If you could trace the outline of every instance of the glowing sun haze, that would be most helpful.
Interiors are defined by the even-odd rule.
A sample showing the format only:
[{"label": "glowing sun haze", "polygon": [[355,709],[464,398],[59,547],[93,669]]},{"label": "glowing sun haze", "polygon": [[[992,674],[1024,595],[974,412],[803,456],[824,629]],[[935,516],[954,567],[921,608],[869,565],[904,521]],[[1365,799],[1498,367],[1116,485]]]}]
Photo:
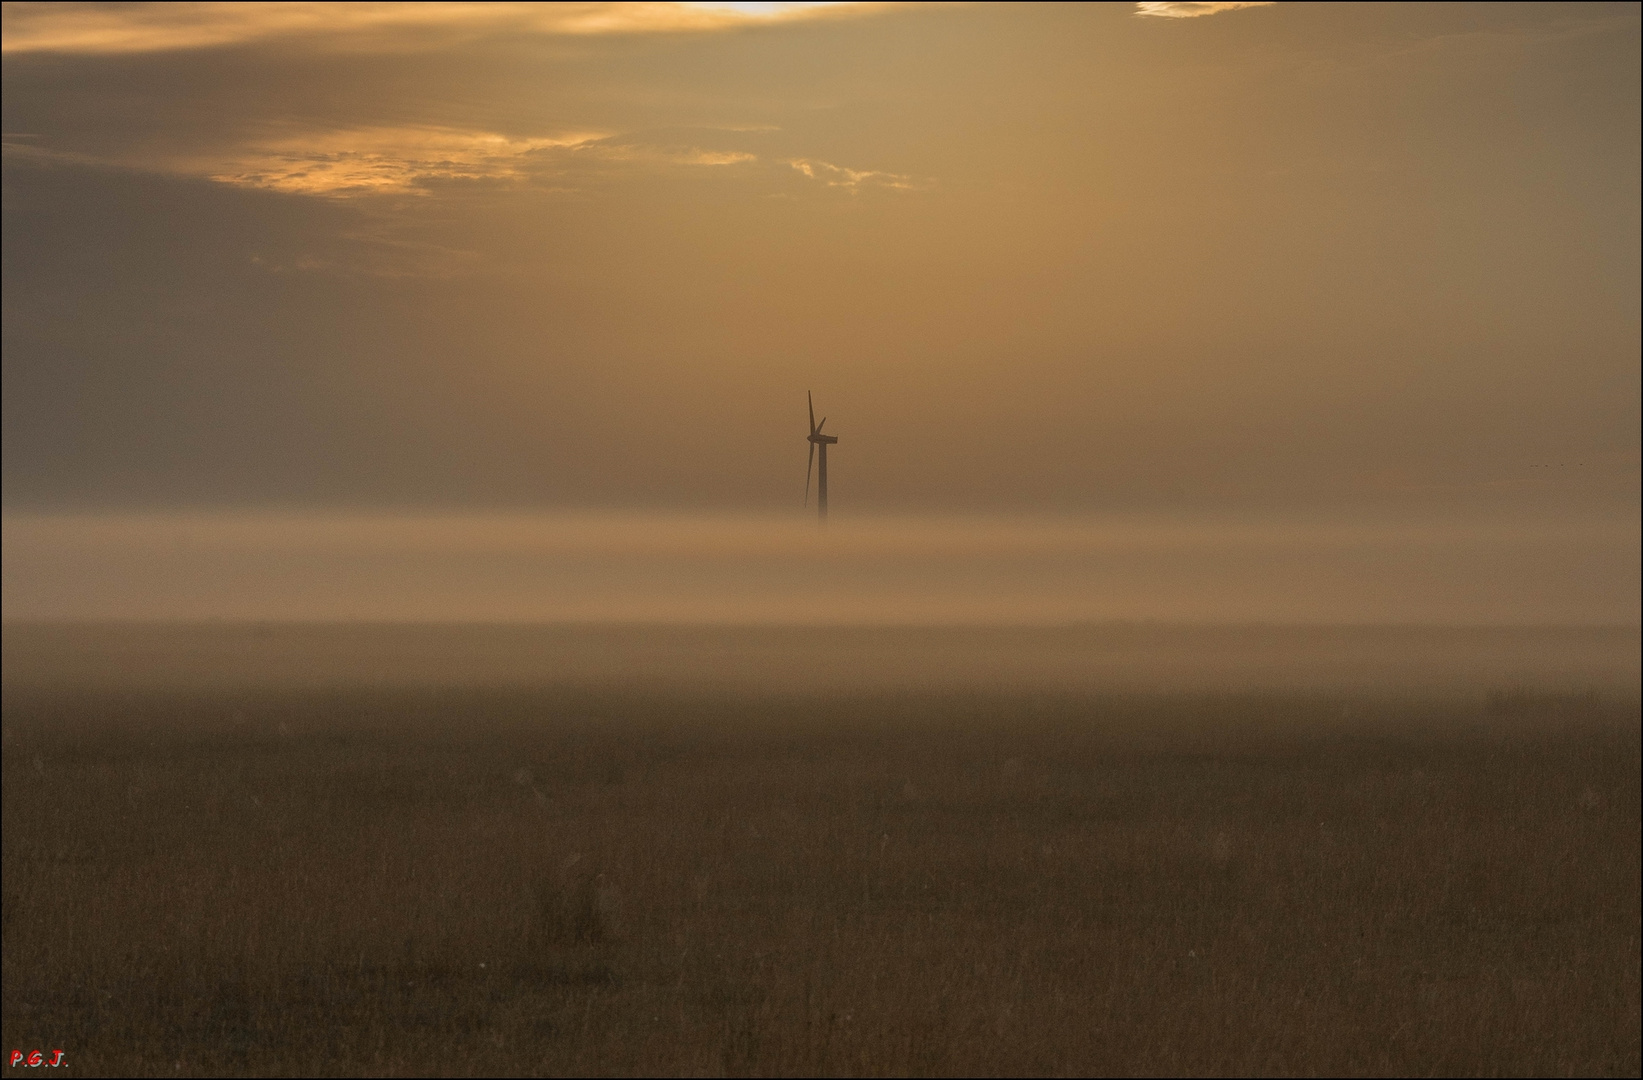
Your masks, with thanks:
[{"label": "glowing sun haze", "polygon": [[[795,597],[818,619],[962,621],[1116,617],[1636,622],[1639,452],[1639,8],[1633,4],[395,4],[5,4],[4,477],[7,618],[236,616],[781,619]],[[805,391],[831,419],[833,540],[802,536]],[[423,593],[396,592],[407,536],[426,546]]]}]

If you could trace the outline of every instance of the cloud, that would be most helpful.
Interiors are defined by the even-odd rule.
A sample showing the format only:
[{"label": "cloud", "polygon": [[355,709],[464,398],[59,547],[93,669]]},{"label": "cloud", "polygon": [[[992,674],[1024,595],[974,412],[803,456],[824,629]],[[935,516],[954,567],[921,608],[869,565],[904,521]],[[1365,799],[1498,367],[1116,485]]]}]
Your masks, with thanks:
[{"label": "cloud", "polygon": [[434,47],[447,47],[453,40],[492,34],[589,35],[699,32],[875,11],[889,5],[866,3],[416,3],[209,3],[9,3],[4,6],[0,48],[6,53],[120,54],[222,47],[276,39],[325,38],[327,46],[347,48],[403,48],[419,39]]},{"label": "cloud", "polygon": [[249,260],[252,265],[274,275],[311,274],[350,279],[372,278],[394,280],[451,280],[479,270],[484,260],[480,252],[396,236],[391,222],[368,221],[362,227],[341,232],[332,243],[319,250],[306,251],[284,259],[253,255]]},{"label": "cloud", "polygon": [[855,192],[866,186],[880,187],[900,190],[916,190],[927,185],[917,182],[910,176],[879,171],[852,169],[813,159],[792,159],[788,161],[790,167],[807,177],[831,187],[839,187]]},{"label": "cloud", "polygon": [[586,156],[612,161],[647,163],[656,165],[721,166],[757,162],[757,156],[748,152],[712,150],[695,147],[684,148],[650,145],[638,142],[622,143],[613,142],[593,144],[580,148]]},{"label": "cloud", "polygon": [[[6,135],[5,154],[46,164],[102,166],[201,178],[233,186],[336,199],[386,195],[428,195],[440,184],[465,181],[524,184],[580,173],[587,180],[589,166],[670,168],[722,167],[757,162],[756,155],[744,151],[647,143],[634,136],[602,131],[565,131],[549,135],[513,136],[487,130],[435,125],[359,126],[345,129],[277,131],[222,148],[174,155],[141,153],[106,158],[37,146],[28,135]],[[857,182],[880,175],[836,170]]]},{"label": "cloud", "polygon": [[1189,18],[1217,14],[1225,11],[1264,6],[1274,6],[1274,0],[1253,0],[1253,2],[1141,2],[1136,4],[1136,15],[1169,18]]},{"label": "cloud", "polygon": [[446,180],[505,180],[521,178],[526,155],[543,150],[583,146],[609,136],[604,132],[573,132],[550,136],[515,138],[493,132],[436,126],[403,126],[302,133],[256,141],[226,159],[176,163],[174,171],[199,174],[222,183],[302,194],[332,196],[423,191],[428,182]]},{"label": "cloud", "polygon": [[7,157],[44,165],[67,165],[100,166],[110,163],[93,155],[80,152],[59,150],[39,145],[31,140],[41,139],[41,135],[29,133],[5,133],[0,139],[0,151]]}]

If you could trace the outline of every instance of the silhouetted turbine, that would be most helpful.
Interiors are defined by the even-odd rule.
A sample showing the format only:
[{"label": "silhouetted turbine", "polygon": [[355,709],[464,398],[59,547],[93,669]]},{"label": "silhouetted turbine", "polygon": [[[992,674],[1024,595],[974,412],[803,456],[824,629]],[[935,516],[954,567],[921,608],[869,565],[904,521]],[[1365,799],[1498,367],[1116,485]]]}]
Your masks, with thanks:
[{"label": "silhouetted turbine", "polygon": [[821,454],[817,473],[818,513],[820,522],[825,523],[827,516],[827,447],[838,442],[837,437],[822,434],[821,430],[826,420],[825,416],[819,424],[815,419],[812,395],[807,391],[807,400],[809,407],[810,432],[808,436],[810,447],[806,483],[806,506],[808,501],[811,472],[816,465],[818,447]]}]

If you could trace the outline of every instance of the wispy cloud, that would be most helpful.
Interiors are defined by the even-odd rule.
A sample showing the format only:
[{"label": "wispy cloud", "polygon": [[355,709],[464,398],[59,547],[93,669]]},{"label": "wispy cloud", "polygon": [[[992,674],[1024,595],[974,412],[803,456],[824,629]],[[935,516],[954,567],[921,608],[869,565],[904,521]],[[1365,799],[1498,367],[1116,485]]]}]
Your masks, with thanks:
[{"label": "wispy cloud", "polygon": [[914,190],[926,186],[907,175],[871,170],[857,170],[813,159],[792,159],[788,161],[790,167],[812,180],[834,187],[857,191],[864,187],[878,187],[901,190]]},{"label": "wispy cloud", "polygon": [[97,156],[81,152],[61,150],[42,145],[34,140],[42,139],[41,135],[30,133],[5,133],[0,139],[0,148],[7,157],[43,164],[96,166],[111,164]]},{"label": "wispy cloud", "polygon": [[[746,151],[647,141],[644,136],[603,131],[574,130],[535,136],[509,135],[487,130],[435,125],[400,125],[321,130],[278,130],[228,146],[180,154],[140,151],[107,158],[39,146],[30,135],[5,136],[5,154],[46,164],[111,167],[207,179],[232,186],[335,199],[391,195],[425,196],[444,184],[464,181],[522,185],[551,180],[557,187],[573,176],[591,182],[601,166],[619,169],[711,168],[756,163],[759,157]],[[888,174],[854,173],[855,181]]]},{"label": "wispy cloud", "polygon": [[361,228],[345,231],[322,250],[308,250],[285,259],[253,254],[249,262],[267,273],[277,275],[315,275],[354,279],[371,278],[393,280],[450,280],[467,275],[481,268],[484,260],[480,252],[396,235],[391,221],[366,221]]},{"label": "wispy cloud", "polygon": [[177,171],[198,173],[222,183],[302,194],[331,196],[417,192],[430,182],[456,180],[503,180],[520,178],[526,155],[542,150],[583,146],[609,136],[601,132],[572,132],[552,136],[515,138],[493,132],[433,126],[381,127],[326,132],[307,132],[257,141],[224,159],[179,163]]},{"label": "wispy cloud", "polygon": [[698,147],[676,147],[651,145],[640,142],[617,143],[613,141],[608,143],[591,144],[579,149],[587,156],[605,160],[644,163],[657,165],[706,166],[723,166],[757,162],[757,156],[749,152],[705,149]]},{"label": "wispy cloud", "polygon": [[[550,183],[555,187],[596,185],[612,171],[711,168],[760,164],[759,156],[750,152],[650,140],[646,135],[585,131],[537,137],[512,137],[489,131],[419,125],[300,133],[260,140],[215,157],[166,162],[158,170],[204,177],[230,185],[337,199],[387,195],[425,195],[452,181],[483,181],[502,184]],[[814,159],[776,160],[766,167],[785,165],[823,186],[854,192],[867,188],[913,191],[930,185],[906,174],[854,169]],[[40,154],[27,146],[20,152]]]},{"label": "wispy cloud", "polygon": [[3,52],[10,54],[37,52],[120,54],[222,47],[273,39],[322,38],[332,48],[406,48],[421,40],[432,47],[444,47],[456,40],[498,33],[557,35],[588,35],[698,32],[832,16],[864,14],[890,5],[866,3],[449,3],[319,3],[269,2],[254,4],[208,2],[204,3],[7,3],[3,11]]},{"label": "wispy cloud", "polygon": [[1251,0],[1251,2],[1138,2],[1136,15],[1169,18],[1190,18],[1216,14],[1227,11],[1264,6],[1274,6],[1275,0]]}]

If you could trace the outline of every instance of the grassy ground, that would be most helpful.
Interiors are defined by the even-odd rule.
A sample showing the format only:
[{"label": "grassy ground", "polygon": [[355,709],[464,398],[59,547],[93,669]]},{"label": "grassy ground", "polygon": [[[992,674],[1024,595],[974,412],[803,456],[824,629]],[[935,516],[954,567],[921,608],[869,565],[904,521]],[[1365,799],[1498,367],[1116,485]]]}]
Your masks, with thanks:
[{"label": "grassy ground", "polygon": [[1427,704],[1306,697],[886,696],[800,700],[540,691],[217,695],[9,693],[4,707],[4,1046],[64,1048],[72,1071],[168,1075],[214,1073],[1393,1073],[1638,1074],[1640,1069],[1640,744],[1635,704],[1526,696]]}]

